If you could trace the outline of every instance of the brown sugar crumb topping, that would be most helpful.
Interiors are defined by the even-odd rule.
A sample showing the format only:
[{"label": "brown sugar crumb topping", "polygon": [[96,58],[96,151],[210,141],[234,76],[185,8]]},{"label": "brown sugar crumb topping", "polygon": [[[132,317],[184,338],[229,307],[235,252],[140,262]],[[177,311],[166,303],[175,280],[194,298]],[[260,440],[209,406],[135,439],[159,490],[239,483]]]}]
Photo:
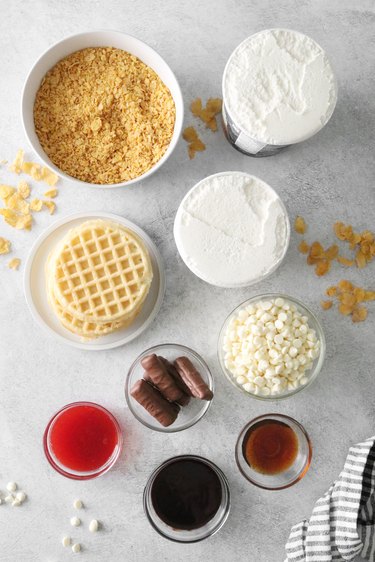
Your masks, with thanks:
[{"label": "brown sugar crumb topping", "polygon": [[81,50],[71,54],[57,63],[44,77],[37,93],[34,108],[35,130],[43,148],[54,164],[71,176],[87,182],[101,184],[119,183],[133,179],[145,173],[159,161],[169,146],[173,133],[175,121],[175,105],[170,91],[155,72],[138,58],[123,50],[110,47],[95,47]]}]

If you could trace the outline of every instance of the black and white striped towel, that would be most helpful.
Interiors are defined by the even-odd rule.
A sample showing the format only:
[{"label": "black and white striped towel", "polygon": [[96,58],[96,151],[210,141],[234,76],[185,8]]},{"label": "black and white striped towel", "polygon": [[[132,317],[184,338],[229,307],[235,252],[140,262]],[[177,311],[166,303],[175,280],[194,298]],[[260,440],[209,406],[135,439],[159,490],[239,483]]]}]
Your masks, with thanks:
[{"label": "black and white striped towel", "polygon": [[343,470],[338,479],[316,503],[311,516],[309,520],[305,520],[292,527],[286,547],[287,558],[284,562],[311,562],[352,561],[358,554],[370,562],[375,562],[375,436],[350,448]]}]

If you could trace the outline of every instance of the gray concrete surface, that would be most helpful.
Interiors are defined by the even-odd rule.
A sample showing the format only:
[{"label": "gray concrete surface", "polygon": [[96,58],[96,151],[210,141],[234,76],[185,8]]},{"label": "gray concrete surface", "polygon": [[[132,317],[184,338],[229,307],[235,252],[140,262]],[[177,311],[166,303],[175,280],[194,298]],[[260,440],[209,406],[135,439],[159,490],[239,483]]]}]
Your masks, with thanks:
[{"label": "gray concrete surface", "polygon": [[[332,239],[331,224],[336,220],[348,221],[360,229],[374,227],[374,141],[375,133],[374,38],[375,10],[373,0],[300,0],[232,0],[183,2],[146,0],[2,1],[0,22],[0,158],[12,159],[18,147],[27,147],[20,120],[19,103],[24,79],[32,63],[51,43],[78,31],[102,28],[119,29],[143,39],[160,52],[178,74],[187,107],[194,97],[220,96],[221,75],[228,55],[243,38],[261,29],[276,26],[293,28],[309,34],[327,50],[339,81],[339,102],[332,121],[316,138],[270,159],[250,159],[231,149],[221,133],[201,132],[208,149],[190,162],[183,140],[162,170],[142,185],[108,192],[83,188],[61,181],[56,218],[85,209],[118,212],[142,226],[158,244],[167,268],[167,294],[160,314],[148,331],[134,343],[116,350],[92,354],[67,347],[47,337],[32,320],[23,297],[22,272],[7,271],[5,258],[0,258],[0,491],[13,478],[29,493],[29,501],[19,510],[0,505],[0,561],[5,562],[53,562],[70,560],[73,554],[60,546],[61,535],[71,532],[72,499],[79,496],[88,506],[82,517],[85,525],[72,533],[86,547],[78,559],[99,562],[119,560],[147,562],[205,560],[240,562],[281,562],[290,526],[309,513],[315,500],[322,494],[341,469],[349,445],[374,434],[374,303],[365,324],[354,325],[335,311],[323,313],[318,305],[326,287],[344,277],[374,289],[374,264],[362,271],[335,268],[323,279],[316,278],[296,250],[297,239],[294,233],[286,259],[279,271],[263,283],[250,289],[226,290],[212,288],[191,275],[178,256],[172,234],[173,216],[183,195],[200,178],[225,169],[252,172],[271,184],[285,201],[292,220],[297,213],[307,217],[310,241],[316,237],[328,244]],[[216,359],[217,334],[227,313],[245,298],[269,290],[283,291],[302,299],[315,310],[324,325],[328,346],[327,359],[320,377],[312,387],[286,402],[264,404],[242,395],[224,380]],[[128,365],[140,351],[163,340],[189,344],[204,356],[214,373],[217,391],[210,413],[195,427],[176,435],[167,436],[149,431],[132,418],[124,403],[123,384]],[[151,470],[172,454],[201,453],[220,465],[229,479],[232,495],[232,511],[225,527],[215,537],[198,544],[184,546],[165,541],[152,530],[142,512],[142,490]],[[125,450],[115,470],[93,482],[73,482],[54,473],[44,459],[40,439],[49,416],[63,404],[80,399],[99,401],[117,414],[125,434]],[[240,476],[234,461],[234,445],[241,426],[251,418],[268,411],[284,412],[302,421],[311,436],[315,452],[311,469],[303,481],[289,490],[271,493],[254,488]],[[54,218],[41,213],[31,233],[16,232],[0,222],[0,235],[12,238],[16,254],[25,260],[32,242]],[[87,525],[93,515],[105,523],[101,534],[88,536]],[[0,168],[0,183],[15,180]],[[194,123],[187,110],[186,125]]]}]

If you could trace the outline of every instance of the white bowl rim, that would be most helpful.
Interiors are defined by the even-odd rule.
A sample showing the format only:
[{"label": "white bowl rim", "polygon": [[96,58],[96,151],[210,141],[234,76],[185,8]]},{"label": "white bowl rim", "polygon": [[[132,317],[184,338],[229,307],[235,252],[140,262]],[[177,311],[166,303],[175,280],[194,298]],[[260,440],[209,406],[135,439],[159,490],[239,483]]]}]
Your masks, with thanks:
[{"label": "white bowl rim", "polygon": [[[84,186],[107,189],[126,187],[142,181],[146,179],[160,168],[169,158],[173,152],[179,140],[184,120],[184,106],[181,88],[175,74],[171,68],[161,55],[152,47],[147,43],[130,34],[118,30],[110,29],[99,29],[97,30],[87,31],[69,35],[55,42],[44,51],[33,64],[28,73],[22,89],[21,100],[21,120],[24,133],[30,146],[44,165],[51,169],[60,177],[74,183]],[[138,42],[157,57],[165,64],[176,87],[176,96],[172,96],[174,100],[176,111],[174,131],[169,145],[162,157],[157,161],[155,165],[140,176],[124,182],[109,184],[97,184],[83,181],[64,172],[50,161],[44,150],[36,147],[29,134],[29,128],[25,125],[24,112],[24,107],[29,81],[34,70],[38,63],[52,50],[60,44],[73,39],[85,36],[94,35],[100,33],[114,33]]]}]

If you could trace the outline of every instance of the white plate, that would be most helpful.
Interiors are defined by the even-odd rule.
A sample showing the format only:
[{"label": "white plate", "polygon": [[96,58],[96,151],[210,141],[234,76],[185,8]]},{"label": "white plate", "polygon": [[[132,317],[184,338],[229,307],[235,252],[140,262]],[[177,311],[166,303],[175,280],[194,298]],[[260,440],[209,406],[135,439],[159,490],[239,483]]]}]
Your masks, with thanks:
[{"label": "white plate", "polygon": [[[114,214],[98,212],[80,213],[67,216],[57,221],[38,238],[32,247],[26,263],[24,278],[24,288],[26,300],[32,314],[37,323],[60,341],[81,349],[92,350],[102,350],[114,348],[127,343],[139,336],[153,321],[160,309],[165,291],[165,277],[164,268],[159,251],[148,235],[139,227],[125,218]],[[49,254],[59,240],[72,228],[77,226],[84,221],[98,218],[112,220],[132,230],[142,238],[149,252],[153,269],[153,279],[150,290],[140,313],[131,325],[112,333],[87,342],[64,328],[48,304],[46,287],[45,268]]]}]

